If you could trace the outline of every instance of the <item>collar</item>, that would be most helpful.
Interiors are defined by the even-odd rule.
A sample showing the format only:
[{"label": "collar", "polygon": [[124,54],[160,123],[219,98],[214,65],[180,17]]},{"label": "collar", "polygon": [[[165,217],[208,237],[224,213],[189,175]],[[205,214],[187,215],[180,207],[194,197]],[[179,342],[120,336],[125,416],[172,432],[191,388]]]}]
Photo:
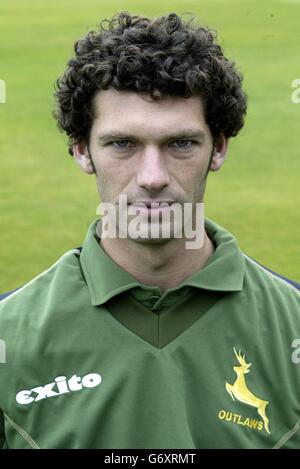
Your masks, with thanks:
[{"label": "collar", "polygon": [[[234,236],[211,220],[205,219],[205,228],[210,238],[213,242],[216,248],[214,253],[203,268],[185,280],[175,288],[167,290],[164,294],[164,296],[171,292],[187,286],[207,290],[228,292],[241,291],[243,287],[243,282],[245,271],[245,261],[242,253]],[[82,269],[90,294],[93,306],[103,304],[113,297],[119,294],[137,287],[147,289],[157,289],[159,292],[159,287],[152,287],[143,285],[111,259],[105,252],[101,246],[97,234],[97,226],[99,219],[95,219],[90,226],[83,244],[80,259]]]}]

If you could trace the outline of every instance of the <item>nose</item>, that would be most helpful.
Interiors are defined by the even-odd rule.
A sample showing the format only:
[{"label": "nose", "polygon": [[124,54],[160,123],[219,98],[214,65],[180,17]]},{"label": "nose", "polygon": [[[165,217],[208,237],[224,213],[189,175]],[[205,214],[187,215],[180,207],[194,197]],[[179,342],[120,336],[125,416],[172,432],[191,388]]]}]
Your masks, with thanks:
[{"label": "nose", "polygon": [[165,163],[163,160],[163,154],[157,149],[153,147],[146,149],[141,156],[137,170],[137,184],[141,187],[145,188],[150,192],[156,192],[160,190],[169,185],[170,181],[170,177]]}]

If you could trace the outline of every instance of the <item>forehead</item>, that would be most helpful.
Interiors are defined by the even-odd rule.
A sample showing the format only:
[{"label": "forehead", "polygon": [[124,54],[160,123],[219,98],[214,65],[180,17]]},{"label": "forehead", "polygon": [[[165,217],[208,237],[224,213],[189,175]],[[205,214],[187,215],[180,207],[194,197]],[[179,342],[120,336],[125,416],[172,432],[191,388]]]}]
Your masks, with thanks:
[{"label": "forehead", "polygon": [[118,91],[111,88],[107,90],[100,90],[95,96],[93,101],[94,109],[94,118],[93,127],[101,128],[103,132],[114,130],[132,132],[144,133],[148,135],[180,130],[182,128],[187,126],[206,132],[210,132],[205,120],[203,102],[200,96],[193,96],[188,98],[176,97],[167,97],[160,101],[152,101],[149,96],[143,96],[135,92],[127,91]]}]

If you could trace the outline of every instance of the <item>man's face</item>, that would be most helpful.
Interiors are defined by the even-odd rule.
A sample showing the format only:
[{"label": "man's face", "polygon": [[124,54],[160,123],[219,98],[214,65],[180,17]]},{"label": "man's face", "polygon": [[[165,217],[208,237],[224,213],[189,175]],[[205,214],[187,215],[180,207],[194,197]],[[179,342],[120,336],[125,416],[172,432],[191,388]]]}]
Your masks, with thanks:
[{"label": "man's face", "polygon": [[[124,91],[120,92],[112,89],[102,90],[95,95],[94,102],[95,116],[90,134],[89,153],[86,144],[74,145],[74,153],[79,163],[86,172],[92,172],[88,158],[90,153],[96,172],[97,184],[102,202],[118,204],[120,194],[127,195],[128,205],[134,207],[141,203],[148,204],[155,202],[177,203],[182,204],[189,202],[195,203],[203,200],[208,169],[217,170],[223,162],[226,151],[226,140],[221,138],[214,147],[210,130],[205,121],[203,104],[199,95],[188,98],[170,97],[159,102],[155,102],[134,92]],[[149,216],[150,209],[145,209],[145,215]]]}]

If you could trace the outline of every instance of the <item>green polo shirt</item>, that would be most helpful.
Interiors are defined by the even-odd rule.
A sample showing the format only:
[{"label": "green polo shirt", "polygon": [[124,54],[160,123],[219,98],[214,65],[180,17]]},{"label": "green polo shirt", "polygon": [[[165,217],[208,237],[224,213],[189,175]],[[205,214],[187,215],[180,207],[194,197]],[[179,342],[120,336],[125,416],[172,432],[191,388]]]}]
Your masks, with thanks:
[{"label": "green polo shirt", "polygon": [[244,254],[231,234],[210,220],[206,220],[206,230],[217,249],[202,269],[176,287],[161,293],[158,287],[142,285],[113,261],[99,245],[96,220],[90,227],[82,247],[68,252],[49,269],[0,303],[0,447],[7,448],[300,448],[300,348],[299,293],[295,288],[257,264]]}]

